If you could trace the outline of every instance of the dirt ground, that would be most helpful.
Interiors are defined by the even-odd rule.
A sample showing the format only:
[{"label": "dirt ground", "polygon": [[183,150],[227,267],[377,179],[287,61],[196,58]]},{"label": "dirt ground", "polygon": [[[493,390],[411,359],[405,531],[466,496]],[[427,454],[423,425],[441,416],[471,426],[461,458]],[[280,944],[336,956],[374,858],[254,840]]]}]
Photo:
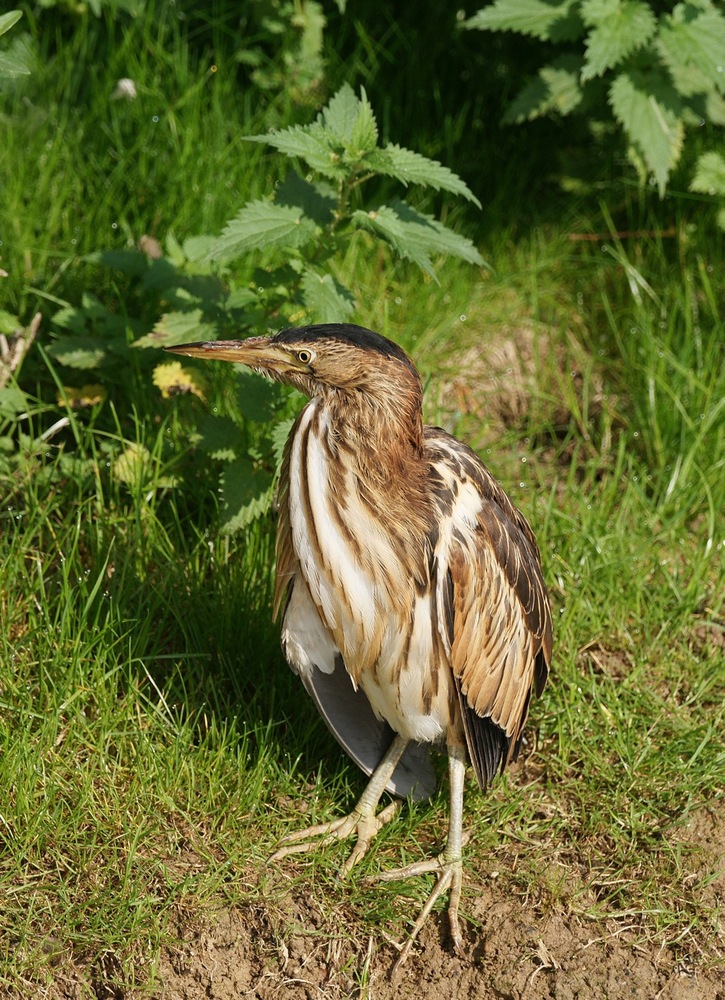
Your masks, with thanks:
[{"label": "dirt ground", "polygon": [[481,924],[475,932],[469,925],[466,958],[455,957],[446,939],[445,920],[440,915],[423,930],[420,943],[393,982],[389,974],[396,955],[394,945],[375,940],[352,942],[341,937],[333,914],[326,921],[303,899],[289,900],[289,914],[296,930],[280,937],[263,912],[223,912],[214,926],[194,935],[164,957],[159,969],[158,1000],[227,1000],[244,997],[260,1000],[330,998],[449,1000],[474,997],[480,1000],[590,1000],[601,997],[610,1000],[725,1000],[725,968],[699,969],[674,962],[669,954],[655,946],[639,947],[627,943],[626,934],[592,937],[592,929],[562,915],[535,917],[516,902],[497,899],[490,891],[483,891],[468,910]]},{"label": "dirt ground", "polygon": [[[310,894],[281,896],[269,907],[259,903],[245,912],[224,910],[204,929],[187,934],[161,960],[154,996],[162,1000],[227,1000],[234,998],[309,1000],[316,998],[370,1000],[463,1000],[594,1000],[725,1000],[725,961],[717,963],[718,949],[722,955],[722,926],[715,947],[707,957],[683,959],[657,941],[646,943],[623,923],[599,926],[562,911],[544,915],[501,893],[494,879],[476,885],[469,870],[464,908],[471,920],[464,925],[466,955],[460,959],[451,950],[444,913],[431,917],[407,963],[393,981],[389,975],[397,953],[393,943],[380,936],[363,940],[351,939],[345,907],[345,885],[340,885],[340,911],[323,911]],[[689,824],[682,837],[703,848],[702,861],[715,874],[711,899],[715,907],[725,899],[725,819],[716,811],[701,811]],[[96,987],[99,1000],[123,1000],[112,993]]]},{"label": "dirt ground", "polygon": [[643,927],[620,917],[598,924],[575,915],[564,905],[553,905],[545,914],[533,902],[512,897],[492,874],[480,879],[470,864],[465,871],[462,908],[465,955],[457,957],[451,948],[444,911],[431,915],[405,966],[393,979],[390,974],[397,955],[395,943],[386,936],[384,919],[371,936],[355,930],[360,924],[350,907],[345,883],[320,882],[310,864],[284,864],[260,876],[266,892],[247,907],[207,912],[203,926],[196,914],[188,914],[192,922],[178,927],[176,943],[164,950],[153,968],[138,968],[138,989],[118,985],[122,966],[111,952],[91,966],[61,964],[46,985],[8,996],[7,1000],[163,1000],[383,1000],[713,1000],[725,1000],[725,927],[722,922],[725,897],[725,816],[716,808],[696,812],[682,832],[682,845],[696,848],[689,856],[700,860],[701,872],[711,877],[707,902],[714,921],[706,936],[701,928],[686,929],[674,949],[642,933]]},{"label": "dirt ground", "polygon": [[[222,910],[205,929],[182,935],[177,947],[163,954],[154,995],[159,1000],[224,1000],[247,997],[257,1000],[344,1000],[462,1000],[470,997],[479,1000],[719,1000],[725,1000],[725,961],[719,963],[725,930],[721,926],[707,958],[682,960],[656,940],[646,944],[623,923],[599,926],[562,911],[543,916],[517,899],[507,898],[494,879],[478,880],[470,868],[465,875],[464,911],[470,919],[463,924],[466,955],[459,959],[451,949],[444,912],[430,917],[406,965],[393,981],[390,973],[397,954],[394,943],[380,936],[357,940],[351,938],[344,883],[340,884],[340,908],[324,911],[297,881],[294,895],[276,895],[286,876],[282,870],[273,874],[276,901],[268,906],[260,902],[246,910]],[[711,888],[714,906],[725,899],[725,819],[718,810],[701,810],[683,830],[683,839],[702,848],[702,864],[715,875]],[[95,989],[99,1000],[124,1000],[121,996]]]}]

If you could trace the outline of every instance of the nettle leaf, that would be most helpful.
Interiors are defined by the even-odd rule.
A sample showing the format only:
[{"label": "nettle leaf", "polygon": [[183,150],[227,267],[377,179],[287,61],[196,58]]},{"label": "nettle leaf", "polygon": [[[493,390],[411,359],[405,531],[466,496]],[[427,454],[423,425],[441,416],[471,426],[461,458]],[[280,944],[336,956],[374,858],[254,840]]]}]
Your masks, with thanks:
[{"label": "nettle leaf", "polygon": [[581,76],[583,82],[603,74],[606,70],[616,66],[634,51],[641,48],[651,39],[657,27],[657,21],[649,5],[638,0],[589,0],[582,5],[581,12],[586,23],[595,25],[587,35],[585,64]]},{"label": "nettle leaf", "polygon": [[712,151],[701,155],[698,160],[695,175],[690,184],[690,190],[714,196],[725,196],[725,158],[719,153]]},{"label": "nettle leaf", "polygon": [[583,31],[583,24],[578,9],[579,0],[517,0],[497,0],[493,5],[477,12],[465,24],[465,28],[496,31],[511,30],[544,40],[565,41],[579,37]]},{"label": "nettle leaf", "polygon": [[64,337],[47,347],[48,354],[62,365],[81,370],[89,370],[101,367],[111,362],[117,362],[118,358],[111,355],[109,348],[109,342],[96,336],[86,335],[73,335]]},{"label": "nettle leaf", "polygon": [[372,107],[369,102],[364,88],[361,88],[361,96],[358,113],[348,140],[344,142],[349,152],[358,156],[372,151],[377,147],[378,139],[378,128]]},{"label": "nettle leaf", "polygon": [[[718,94],[714,92],[702,96],[702,112],[698,114],[698,125],[705,121],[712,124],[721,126],[725,125],[725,100]],[[698,111],[698,99],[690,100],[690,106]]]},{"label": "nettle leaf", "polygon": [[168,259],[163,257],[152,261],[142,277],[140,284],[141,292],[152,291],[165,291],[171,289],[177,289],[184,283],[184,277],[178,268]]},{"label": "nettle leaf", "polygon": [[101,265],[134,277],[140,277],[148,270],[149,264],[148,258],[141,252],[133,250],[106,250],[98,252],[94,252],[84,256],[82,260],[92,263]]},{"label": "nettle leaf", "polygon": [[280,403],[280,387],[275,383],[266,381],[257,375],[253,375],[248,371],[237,369],[238,373],[237,392],[237,401],[241,412],[245,419],[255,422],[266,423],[272,419]]},{"label": "nettle leaf", "polygon": [[216,328],[203,320],[203,311],[198,308],[193,310],[171,312],[163,314],[156,324],[151,332],[135,341],[132,346],[144,348],[157,348],[176,345],[191,342],[213,340],[216,336]]},{"label": "nettle leaf", "polygon": [[393,177],[405,184],[417,184],[434,188],[436,190],[446,190],[464,197],[481,209],[481,203],[458,175],[440,163],[396,144],[389,144],[383,149],[376,149],[365,157],[365,164],[377,173]]},{"label": "nettle leaf", "polygon": [[678,96],[664,75],[656,72],[645,74],[632,71],[619,74],[612,83],[609,92],[609,99],[614,115],[624,128],[629,140],[639,153],[657,181],[661,197],[664,193],[668,176],[680,156],[684,135],[684,127],[681,119],[682,109]]},{"label": "nettle leaf", "polygon": [[268,134],[247,137],[247,141],[266,143],[288,156],[302,158],[317,172],[332,179],[343,177],[346,173],[345,160],[358,160],[377,147],[378,135],[377,125],[372,108],[363,89],[361,98],[357,97],[349,85],[345,84],[311,124],[272,131]]},{"label": "nettle leaf", "polygon": [[228,533],[238,531],[266,512],[271,507],[273,479],[273,475],[246,456],[241,456],[228,463],[224,468],[221,478],[221,488],[223,503],[223,520],[222,529]]},{"label": "nettle leaf", "polygon": [[315,170],[324,176],[335,179],[344,175],[344,169],[342,165],[342,156],[344,149],[336,142],[331,134],[320,122],[316,122],[306,126],[295,126],[282,130],[275,130],[263,135],[245,137],[246,141],[265,143],[272,146],[289,157],[298,157],[304,160]]},{"label": "nettle leaf", "polygon": [[548,114],[556,114],[564,116],[576,110],[582,102],[584,94],[580,81],[583,61],[580,57],[571,55],[562,57],[549,66],[542,67],[537,76],[527,83],[507,109],[502,120],[507,124],[524,122]]},{"label": "nettle leaf", "polygon": [[353,138],[357,131],[362,138],[367,133],[369,139],[371,127],[375,134],[372,149],[377,141],[377,128],[371,107],[367,99],[364,89],[362,91],[362,99],[358,98],[349,84],[344,84],[320,113],[317,120],[343,145],[348,148],[353,145]]},{"label": "nettle leaf", "polygon": [[231,418],[215,416],[207,413],[198,423],[198,430],[199,434],[198,445],[202,450],[216,460],[231,461],[236,458],[240,445],[241,436],[239,428]]},{"label": "nettle leaf", "polygon": [[[285,447],[296,418],[291,417],[277,423],[272,427],[271,434],[271,441],[276,464],[278,472],[283,459]],[[304,396],[302,400],[304,403]]]},{"label": "nettle leaf", "polygon": [[208,236],[197,236],[195,237],[189,237],[184,240],[182,248],[187,261],[197,263],[209,260],[210,252],[214,242],[214,237]]},{"label": "nettle leaf", "polygon": [[471,241],[449,229],[433,218],[418,212],[405,202],[395,201],[369,212],[358,210],[352,214],[352,223],[377,235],[389,243],[401,258],[411,260],[432,277],[437,280],[431,261],[431,254],[436,253],[455,256],[475,264],[484,265],[484,261]]},{"label": "nettle leaf", "polygon": [[110,312],[102,302],[92,293],[84,292],[81,298],[81,306],[64,306],[53,315],[52,324],[80,335],[87,334],[92,331],[97,334],[113,338],[125,337],[126,329],[129,324],[124,316]]},{"label": "nettle leaf", "polygon": [[281,245],[290,248],[300,247],[312,239],[317,229],[315,223],[306,217],[299,206],[282,205],[259,200],[247,203],[234,218],[227,223],[221,236],[214,241],[209,257],[213,260],[220,261],[230,260],[250,251]]},{"label": "nettle leaf", "polygon": [[28,409],[28,399],[23,391],[17,387],[12,385],[6,385],[0,389],[0,416],[14,418]]},{"label": "nettle leaf", "polygon": [[301,286],[302,296],[305,307],[313,321],[319,323],[330,323],[343,322],[351,317],[355,308],[355,300],[350,291],[338,282],[329,274],[321,275],[311,269],[307,269],[302,276]]},{"label": "nettle leaf", "polygon": [[667,66],[678,89],[684,95],[716,89],[725,93],[725,16],[717,10],[709,8],[703,9],[692,3],[680,3],[674,7],[672,15],[663,18],[657,42],[658,51]]},{"label": "nettle leaf", "polygon": [[314,184],[302,178],[294,171],[290,171],[277,189],[275,197],[277,204],[299,207],[303,213],[321,227],[327,226],[332,222],[334,210],[337,206],[337,198],[334,192],[325,184],[318,183]]}]

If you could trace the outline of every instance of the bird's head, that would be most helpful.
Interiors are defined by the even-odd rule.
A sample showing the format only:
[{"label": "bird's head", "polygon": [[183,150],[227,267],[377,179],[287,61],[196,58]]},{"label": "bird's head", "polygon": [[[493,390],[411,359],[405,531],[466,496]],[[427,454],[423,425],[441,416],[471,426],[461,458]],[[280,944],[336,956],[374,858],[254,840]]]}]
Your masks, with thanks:
[{"label": "bird's head", "polygon": [[347,393],[364,393],[380,402],[414,396],[416,406],[420,405],[420,377],[412,362],[398,345],[376,333],[358,326],[346,324],[323,324],[283,330],[272,337],[255,337],[242,340],[203,342],[167,347],[167,351],[192,357],[228,361],[242,364],[259,373],[295,387],[309,396],[323,395],[332,390]]}]

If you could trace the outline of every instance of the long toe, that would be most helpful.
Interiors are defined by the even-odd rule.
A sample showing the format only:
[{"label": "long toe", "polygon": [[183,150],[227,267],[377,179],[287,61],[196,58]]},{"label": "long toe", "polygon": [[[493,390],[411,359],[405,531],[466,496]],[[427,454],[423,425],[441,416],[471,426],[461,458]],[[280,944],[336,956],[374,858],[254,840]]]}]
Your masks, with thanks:
[{"label": "long toe", "polygon": [[458,915],[462,881],[462,861],[460,857],[451,859],[446,857],[445,852],[438,857],[426,860],[382,873],[378,878],[382,881],[388,882],[428,873],[436,873],[438,877],[434,886],[418,916],[408,938],[401,948],[400,953],[393,968],[393,976],[406,961],[419,933],[437,900],[444,894],[446,890],[450,889],[448,913],[452,942],[456,951],[460,954],[463,950],[463,945]]},{"label": "long toe", "polygon": [[353,850],[341,869],[341,874],[345,875],[363,858],[370,846],[374,837],[381,828],[395,816],[402,804],[397,800],[392,802],[376,815],[374,810],[356,808],[349,814],[329,823],[312,826],[285,836],[280,842],[281,846],[271,855],[269,862],[274,863],[288,856],[315,852],[335,842],[345,840],[356,834],[357,840]]}]

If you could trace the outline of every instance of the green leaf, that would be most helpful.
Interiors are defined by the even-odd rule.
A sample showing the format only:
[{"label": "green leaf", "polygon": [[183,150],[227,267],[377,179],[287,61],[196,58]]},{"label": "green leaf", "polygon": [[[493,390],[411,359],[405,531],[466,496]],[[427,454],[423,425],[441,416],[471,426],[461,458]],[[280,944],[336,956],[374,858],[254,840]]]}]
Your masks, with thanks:
[{"label": "green leaf", "polygon": [[584,96],[580,81],[583,60],[577,56],[570,55],[562,57],[549,66],[544,66],[533,80],[526,84],[507,109],[502,119],[504,123],[519,123],[549,114],[565,116],[578,108]]},{"label": "green leaf", "polygon": [[349,171],[348,162],[360,160],[377,147],[378,131],[373,111],[364,90],[360,99],[349,85],[345,83],[311,124],[272,131],[268,134],[247,137],[247,141],[267,143],[288,156],[302,158],[316,171],[326,177],[333,179],[344,177]]},{"label": "green leaf", "polygon": [[18,387],[11,385],[7,385],[0,389],[0,415],[6,418],[14,418],[28,409],[28,400],[25,394]]},{"label": "green leaf", "polygon": [[136,340],[132,346],[143,348],[158,348],[192,342],[213,340],[216,336],[216,327],[204,321],[202,310],[198,308],[186,311],[178,311],[166,313],[159,319],[150,333]]},{"label": "green leaf", "polygon": [[294,171],[289,171],[285,179],[277,189],[275,199],[278,204],[299,207],[306,216],[322,227],[329,225],[332,221],[334,211],[337,206],[337,198],[335,194],[327,185],[310,183],[302,178]]},{"label": "green leaf", "polygon": [[271,505],[273,476],[268,471],[262,468],[246,456],[241,456],[228,463],[225,467],[221,479],[221,487],[223,502],[223,522],[222,527],[225,532],[230,533],[240,530],[267,511]]},{"label": "green leaf", "polygon": [[209,414],[205,414],[198,423],[198,429],[200,436],[198,443],[200,448],[214,459],[224,461],[233,461],[237,456],[241,442],[241,434],[239,428],[230,417],[220,417]]},{"label": "green leaf", "polygon": [[149,260],[143,253],[133,250],[106,250],[98,252],[94,252],[84,256],[83,260],[90,263],[101,265],[134,277],[140,277],[149,269]]},{"label": "green leaf", "polygon": [[[295,417],[291,417],[277,423],[272,427],[271,438],[276,465],[278,471],[282,462],[285,448],[288,438],[296,419]],[[304,397],[301,398],[304,403]]]},{"label": "green leaf", "polygon": [[22,16],[22,11],[14,10],[0,16],[0,35],[4,34],[18,22]]},{"label": "green leaf", "polygon": [[0,52],[0,79],[15,79],[21,76],[29,75],[35,59],[35,53],[30,43],[29,36],[24,34],[12,38],[9,45]]},{"label": "green leaf", "polygon": [[21,324],[18,316],[10,313],[5,310],[0,308],[0,332],[5,333],[12,333],[16,330],[21,328]]},{"label": "green leaf", "polygon": [[612,83],[609,92],[609,99],[614,115],[624,128],[629,140],[640,154],[657,181],[660,195],[664,194],[669,173],[678,161],[684,137],[684,127],[681,119],[682,109],[678,96],[664,76],[656,72],[645,74],[632,71],[619,74]]},{"label": "green leaf", "polygon": [[[359,124],[361,116],[371,118],[377,136],[377,131],[371,109],[364,92],[362,101],[357,97],[349,84],[344,84],[337,92],[319,115],[317,121],[323,124],[328,132],[341,144],[347,147],[351,147],[355,130],[366,126]],[[367,106],[367,112],[363,111],[363,105]]]},{"label": "green leaf", "polygon": [[241,412],[245,419],[255,422],[266,423],[273,418],[280,404],[280,389],[276,383],[269,382],[243,369],[237,369],[238,375],[237,401]]},{"label": "green leaf", "polygon": [[494,4],[477,12],[465,24],[465,28],[496,31],[509,30],[533,36],[542,40],[565,41],[579,37],[583,31],[583,24],[578,12],[578,0],[497,0]]},{"label": "green leaf", "polygon": [[725,92],[725,15],[714,9],[699,9],[694,3],[680,3],[675,6],[672,15],[663,18],[657,42],[657,47],[661,57],[669,70],[676,87],[684,96],[714,90]]},{"label": "green leaf", "polygon": [[209,260],[210,253],[215,241],[213,237],[209,236],[196,236],[185,239],[183,243],[183,251],[187,261],[196,263]]},{"label": "green leaf", "polygon": [[18,57],[10,53],[0,53],[0,77],[8,79],[14,79],[20,76],[30,74],[30,70],[27,65]]},{"label": "green leaf", "polygon": [[260,200],[247,203],[233,220],[228,222],[222,234],[213,244],[209,258],[218,261],[230,260],[250,251],[282,245],[288,248],[297,248],[310,241],[315,234],[317,228],[312,220],[308,219],[299,206],[280,205]]},{"label": "green leaf", "polygon": [[[714,125],[725,126],[725,101],[721,95],[713,92],[703,96],[703,112],[698,114],[698,125],[702,125],[706,121]],[[689,102],[693,105],[697,106],[697,100]]]},{"label": "green leaf", "polygon": [[92,332],[105,337],[125,338],[127,323],[127,319],[122,315],[111,313],[96,296],[88,292],[83,292],[81,299],[81,307],[66,306],[57,311],[52,318],[53,324],[79,335],[86,335]]},{"label": "green leaf", "polygon": [[296,126],[262,135],[245,137],[246,141],[264,143],[272,146],[289,157],[298,157],[304,160],[315,170],[322,175],[334,179],[345,175],[345,171],[342,162],[343,147],[337,144],[329,133],[319,121],[306,126]]},{"label": "green leaf", "polygon": [[695,175],[690,184],[690,190],[714,196],[725,196],[725,158],[719,153],[712,151],[701,155],[698,160]]},{"label": "green leaf", "polygon": [[436,190],[446,190],[464,197],[481,209],[481,204],[462,179],[452,171],[438,162],[415,152],[394,144],[389,144],[383,149],[377,149],[366,156],[365,163],[375,172],[393,177],[405,184],[417,184],[434,188]]},{"label": "green leaf", "polygon": [[302,296],[305,307],[313,322],[322,323],[330,323],[343,322],[349,319],[355,310],[355,299],[351,292],[337,281],[329,274],[321,275],[311,269],[307,269],[302,276],[301,286]]},{"label": "green leaf", "polygon": [[401,258],[411,260],[437,281],[430,257],[434,253],[456,256],[474,264],[483,265],[484,261],[470,240],[455,233],[433,218],[418,212],[404,202],[397,201],[369,212],[358,210],[352,214],[352,225],[368,230],[388,242]]},{"label": "green leaf", "polygon": [[48,354],[60,363],[68,367],[84,370],[95,369],[104,365],[110,360],[107,343],[95,336],[66,336],[47,347]]},{"label": "green leaf", "polygon": [[358,103],[359,107],[358,113],[349,137],[345,142],[345,146],[352,155],[358,156],[376,149],[378,141],[378,130],[375,117],[364,88],[361,88],[361,98]]},{"label": "green leaf", "polygon": [[586,23],[595,25],[587,35],[585,64],[581,76],[583,82],[603,74],[606,70],[616,66],[634,51],[643,47],[653,35],[657,26],[656,18],[648,5],[638,0],[589,0],[582,5],[581,12]]}]

